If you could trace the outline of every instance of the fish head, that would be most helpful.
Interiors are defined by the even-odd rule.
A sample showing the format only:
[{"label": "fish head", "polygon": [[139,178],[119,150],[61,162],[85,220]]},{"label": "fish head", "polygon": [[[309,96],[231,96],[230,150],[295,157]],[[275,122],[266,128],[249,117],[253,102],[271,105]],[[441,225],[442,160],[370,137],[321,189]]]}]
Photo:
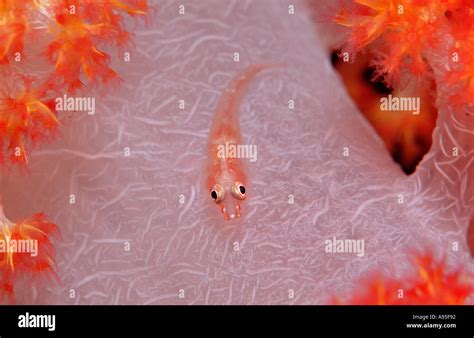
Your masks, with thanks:
[{"label": "fish head", "polygon": [[215,181],[210,186],[210,197],[218,207],[220,211],[223,215],[225,220],[230,220],[238,218],[241,216],[241,203],[246,199],[246,186],[243,177],[239,177],[231,172],[222,172],[215,176]]}]

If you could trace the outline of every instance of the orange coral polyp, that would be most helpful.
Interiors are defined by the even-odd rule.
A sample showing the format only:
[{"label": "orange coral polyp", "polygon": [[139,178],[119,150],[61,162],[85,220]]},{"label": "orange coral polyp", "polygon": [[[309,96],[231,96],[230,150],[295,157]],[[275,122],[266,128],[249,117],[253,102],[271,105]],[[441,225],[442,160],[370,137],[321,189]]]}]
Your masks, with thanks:
[{"label": "orange coral polyp", "polygon": [[67,14],[69,15],[58,15],[56,18],[57,27],[51,28],[51,32],[57,37],[50,43],[46,54],[51,61],[55,61],[55,77],[63,80],[70,91],[74,91],[82,86],[81,77],[81,69],[89,81],[101,81],[106,84],[114,73],[109,65],[110,62],[107,54],[99,50],[94,42],[94,38],[99,40],[107,34],[105,24],[89,24],[76,15]]},{"label": "orange coral polyp", "polygon": [[362,292],[358,292],[344,302],[337,298],[336,303],[341,303],[363,305],[449,305],[463,305],[474,293],[473,276],[458,270],[449,272],[445,262],[434,259],[431,253],[417,255],[414,260],[416,270],[416,274],[412,276],[407,276],[400,280],[377,276],[374,281],[366,282],[362,282],[363,286],[358,288]]},{"label": "orange coral polyp", "polygon": [[[341,9],[334,19],[336,23],[346,26],[351,30],[346,45],[346,51],[355,54],[368,47],[373,48],[375,43],[380,56],[375,62],[377,72],[376,77],[384,77],[391,87],[397,87],[403,68],[419,79],[426,77],[426,55],[434,52],[444,43],[448,44],[453,43],[459,54],[459,62],[453,65],[446,78],[451,86],[458,85],[456,91],[449,96],[452,103],[474,105],[474,98],[471,87],[474,76],[474,69],[471,55],[474,48],[474,0],[401,0],[397,1],[389,0],[353,0],[353,6]],[[451,38],[445,37],[451,34]]]},{"label": "orange coral polyp", "polygon": [[[42,18],[49,30],[35,30],[35,34],[44,34],[45,39],[38,39],[45,43],[40,54],[53,66],[51,72],[42,79],[51,91],[48,96],[43,92],[25,90],[23,95],[12,96],[4,94],[0,99],[0,164],[4,164],[4,155],[9,152],[11,163],[27,163],[25,146],[36,141],[43,141],[55,133],[59,124],[49,98],[64,95],[64,89],[71,95],[86,84],[99,85],[107,85],[121,81],[118,75],[111,67],[109,54],[102,50],[102,45],[111,45],[115,47],[122,47],[129,41],[130,35],[123,22],[125,15],[136,17],[145,17],[151,9],[146,0],[51,0],[47,1],[31,0],[0,0],[0,64],[7,64],[14,58],[19,62],[23,60],[25,39],[30,31],[30,24],[34,19],[36,24]],[[15,68],[13,76],[20,75]]]},{"label": "orange coral polyp", "polygon": [[[12,279],[19,273],[31,273],[32,278],[37,278],[51,276],[57,278],[54,247],[51,240],[59,236],[59,231],[57,225],[48,221],[43,213],[38,213],[29,218],[19,222],[10,227],[4,223],[0,232],[0,238],[7,243],[11,241],[30,243],[30,251],[15,252],[9,251],[0,253],[0,271],[4,276],[8,276]],[[33,252],[32,242],[37,242],[37,251]],[[9,294],[13,297],[13,288]],[[2,290],[5,292],[9,290]]]},{"label": "orange coral polyp", "polygon": [[[3,86],[0,93],[0,165],[17,164],[25,165],[28,160],[26,148],[37,142],[43,142],[51,139],[58,134],[59,121],[56,115],[53,98],[64,95],[64,87],[70,95],[82,85],[81,76],[93,83],[107,84],[119,77],[109,66],[110,56],[100,49],[100,44],[111,44],[115,47],[123,46],[130,36],[123,23],[122,14],[136,17],[146,15],[149,9],[147,0],[50,0],[46,1],[34,0],[0,0],[0,63],[7,64],[14,58],[18,63],[15,68],[4,69],[16,83]],[[14,285],[19,277],[27,275],[26,281],[34,282],[40,276],[57,276],[53,238],[59,235],[57,226],[47,220],[43,214],[38,214],[26,220],[13,224],[0,224],[0,240],[32,240],[38,242],[38,252],[36,256],[23,252],[0,252],[0,301],[14,301]],[[35,29],[35,34],[41,34],[45,38],[37,39],[45,44],[37,47],[43,51],[40,55],[52,64],[52,71],[41,79],[40,85],[33,86],[33,79],[23,75],[17,70],[22,67],[25,38],[32,36],[33,30],[30,26],[34,19],[34,28],[42,19],[49,30]],[[18,90],[16,86],[21,84],[23,79],[23,87]]]},{"label": "orange coral polyp", "polygon": [[15,11],[19,13],[12,13],[0,14],[0,62],[5,63],[9,63],[8,56],[14,53],[23,51],[24,41],[25,35],[28,30],[28,22],[25,17],[21,11]]},{"label": "orange coral polyp", "polygon": [[11,96],[6,96],[0,99],[0,130],[3,131],[0,135],[0,140],[2,159],[4,151],[3,146],[6,140],[11,162],[16,163],[27,163],[27,154],[25,148],[25,143],[29,141],[35,141],[45,139],[54,135],[59,124],[59,122],[52,108],[45,95],[44,89],[38,88],[31,88],[31,79],[24,78],[24,88],[19,94]]},{"label": "orange coral polyp", "polygon": [[117,9],[125,12],[130,15],[134,16],[135,15],[146,15],[148,10],[148,6],[147,1],[140,0],[138,1],[121,1],[111,0],[107,2],[109,2]]}]

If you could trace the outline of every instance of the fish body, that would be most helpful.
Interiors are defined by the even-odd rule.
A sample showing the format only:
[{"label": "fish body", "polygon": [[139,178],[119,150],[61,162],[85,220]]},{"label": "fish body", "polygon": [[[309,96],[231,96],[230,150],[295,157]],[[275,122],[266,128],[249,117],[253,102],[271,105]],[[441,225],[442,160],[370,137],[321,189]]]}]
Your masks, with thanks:
[{"label": "fish body", "polygon": [[241,101],[246,94],[251,83],[255,76],[263,70],[270,67],[275,67],[275,65],[254,65],[249,67],[242,73],[232,80],[230,84],[225,90],[220,99],[214,115],[210,130],[208,146],[209,162],[207,185],[208,190],[211,197],[214,202],[219,208],[226,220],[238,218],[241,216],[241,203],[245,200],[247,192],[247,178],[245,165],[242,160],[236,156],[230,156],[223,150],[242,145],[243,139],[239,121],[239,109]]}]

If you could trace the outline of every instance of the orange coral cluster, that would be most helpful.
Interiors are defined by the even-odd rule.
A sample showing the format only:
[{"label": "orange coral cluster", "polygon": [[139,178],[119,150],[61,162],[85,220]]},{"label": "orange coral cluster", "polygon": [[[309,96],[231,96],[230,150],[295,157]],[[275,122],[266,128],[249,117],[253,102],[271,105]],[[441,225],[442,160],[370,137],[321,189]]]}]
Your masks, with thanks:
[{"label": "orange coral cluster", "polygon": [[49,60],[56,65],[53,76],[63,80],[69,91],[73,91],[83,85],[80,79],[82,71],[88,81],[95,83],[99,81],[106,85],[114,80],[118,79],[118,75],[110,68],[110,58],[108,54],[98,48],[100,44],[113,44],[117,47],[123,47],[129,40],[130,36],[123,23],[123,16],[119,13],[125,13],[133,16],[146,15],[148,8],[147,1],[82,0],[70,0],[54,5],[55,21],[50,27],[49,31],[54,37],[53,41],[49,44],[46,53]]},{"label": "orange coral cluster", "polygon": [[460,305],[465,304],[468,298],[474,294],[473,276],[466,274],[461,271],[456,271],[448,272],[445,262],[434,259],[431,253],[416,256],[415,261],[417,273],[414,277],[410,276],[401,280],[387,278],[380,276],[375,277],[371,281],[365,282],[359,288],[361,291],[354,294],[350,299],[343,301],[336,299],[336,303],[341,304],[364,305]]},{"label": "orange coral cluster", "polygon": [[51,239],[59,236],[58,227],[53,223],[49,222],[43,213],[39,213],[28,219],[26,219],[13,225],[9,225],[5,223],[1,224],[2,228],[0,232],[1,249],[0,252],[0,301],[14,301],[14,286],[18,279],[27,277],[25,282],[30,283],[39,278],[47,278],[52,276],[57,279],[55,257],[55,250]]},{"label": "orange coral cluster", "polygon": [[1,0],[0,4],[0,63],[4,64],[9,62],[8,58],[12,56],[12,54],[23,51],[24,37],[29,26],[28,21],[29,11],[32,7],[28,5],[32,2],[31,1],[25,0]]},{"label": "orange coral cluster", "polygon": [[450,66],[446,80],[457,87],[450,99],[452,103],[474,105],[474,59],[471,52],[474,46],[474,0],[353,0],[351,6],[346,6],[339,11],[335,18],[335,22],[350,28],[350,35],[346,44],[346,51],[355,54],[369,47],[375,49],[378,55],[373,61],[377,71],[376,76],[383,77],[391,87],[397,87],[404,72],[415,76],[420,80],[430,73],[427,61],[427,55],[439,47],[441,43],[449,44],[452,53],[445,56]]},{"label": "orange coral cluster", "polygon": [[455,106],[467,105],[470,107],[474,106],[474,57],[473,53],[474,49],[474,1],[460,1],[465,6],[446,12],[446,16],[450,24],[450,33],[454,40],[454,44],[451,47],[450,53],[451,65],[451,70],[446,77],[447,83],[453,86],[457,89],[452,96],[451,101]]},{"label": "orange coral cluster", "polygon": [[[6,93],[0,97],[0,149],[4,149],[3,141],[7,140],[6,149],[11,163],[27,163],[27,159],[25,145],[26,142],[44,141],[57,135],[57,127],[59,123],[54,110],[54,102],[48,98],[48,94],[49,90],[48,86],[33,86],[34,80],[32,77],[22,77],[23,87],[13,95]],[[0,163],[3,162],[3,152],[0,152]]]},{"label": "orange coral cluster", "polygon": [[[51,100],[66,93],[72,94],[85,85],[107,85],[120,79],[117,73],[110,67],[110,55],[101,48],[108,46],[119,48],[125,46],[130,40],[130,34],[125,27],[124,15],[135,17],[145,17],[150,10],[147,0],[52,0],[47,2],[26,0],[0,0],[0,64],[16,66],[12,68],[14,78],[27,78],[17,71],[16,65],[22,66],[25,43],[34,43],[46,41],[39,56],[45,59],[53,66],[50,72],[46,72],[44,77],[35,82],[28,80],[22,88],[8,91],[4,89],[0,98],[0,164],[16,163],[27,164],[26,146],[37,141],[44,141],[57,134],[56,130],[59,125]],[[45,23],[46,28],[33,30],[31,23],[39,19]],[[8,162],[3,159],[8,158]]]}]

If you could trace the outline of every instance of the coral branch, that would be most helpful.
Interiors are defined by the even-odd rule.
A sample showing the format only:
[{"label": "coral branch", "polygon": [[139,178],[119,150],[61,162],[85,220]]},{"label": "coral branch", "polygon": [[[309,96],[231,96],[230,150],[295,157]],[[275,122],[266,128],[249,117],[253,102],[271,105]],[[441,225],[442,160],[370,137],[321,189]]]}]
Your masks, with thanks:
[{"label": "coral branch", "polygon": [[63,80],[69,92],[72,92],[84,86],[80,78],[82,70],[88,80],[94,82],[100,81],[104,84],[108,84],[112,80],[117,78],[117,74],[109,67],[110,60],[109,56],[100,50],[94,42],[94,38],[100,38],[106,34],[104,24],[86,24],[82,19],[75,15],[65,14],[67,15],[57,15],[56,20],[57,26],[51,28],[51,32],[55,37],[48,47],[46,53],[49,60],[54,63],[55,67],[54,77]]},{"label": "coral branch", "polygon": [[28,30],[29,25],[28,22],[28,16],[31,6],[28,6],[28,1],[20,0],[2,0],[0,4],[0,63],[9,63],[8,57],[17,52],[21,53],[23,50],[25,34]]},{"label": "coral branch", "polygon": [[59,281],[56,268],[55,255],[55,251],[52,240],[59,237],[59,231],[57,225],[48,221],[43,213],[39,213],[13,225],[2,213],[0,216],[1,227],[0,232],[0,300],[14,302],[14,284],[20,277],[30,283],[35,283],[40,279],[53,277]]},{"label": "coral branch", "polygon": [[27,283],[36,283],[41,279],[53,277],[59,282],[56,267],[55,249],[53,245],[53,240],[58,239],[60,235],[57,225],[49,221],[43,213],[36,214],[31,217],[14,224],[4,214],[2,201],[3,193],[3,181],[5,168],[0,168],[0,303],[8,302],[14,304],[14,285],[19,279],[26,280]]},{"label": "coral branch", "polygon": [[31,273],[35,276],[46,274],[54,275],[57,279],[56,271],[55,254],[55,250],[51,239],[59,237],[59,231],[57,225],[47,220],[46,216],[42,213],[38,213],[29,218],[17,223],[12,227],[10,239],[18,242],[23,241],[31,241],[36,242],[38,246],[38,250],[37,254],[32,256],[30,253],[16,253],[12,254],[11,263],[11,268],[20,272]]},{"label": "coral branch", "polygon": [[[65,93],[72,94],[87,84],[106,86],[120,81],[119,75],[112,69],[110,57],[106,51],[108,47],[122,48],[130,41],[131,35],[125,28],[124,17],[144,18],[151,10],[147,0],[58,0],[42,1],[20,0],[0,0],[0,64],[10,63],[11,56],[15,56],[16,68],[9,69],[15,78],[23,79],[25,89],[11,91],[3,89],[0,98],[0,165],[5,164],[5,154],[9,163],[25,165],[28,161],[27,149],[29,145],[54,139],[57,134],[59,124],[55,111],[52,99]],[[20,75],[17,70],[22,67],[24,39],[32,36],[30,26],[33,21],[43,21],[47,29],[36,32],[41,43],[35,48],[42,51],[41,55],[53,66],[50,73],[45,72],[37,83],[44,83],[33,87],[31,78]]]},{"label": "coral branch", "polygon": [[452,54],[448,56],[451,61],[446,80],[452,86],[456,87],[450,98],[451,102],[460,105],[474,106],[474,59],[472,55],[474,44],[474,0],[448,0],[444,1],[430,0],[398,0],[354,0],[352,6],[340,9],[334,18],[335,22],[350,28],[350,34],[345,44],[345,51],[355,54],[367,48],[374,49],[378,57],[372,61],[377,70],[376,77],[383,77],[390,86],[396,88],[404,71],[421,80],[430,71],[426,64],[429,56],[435,53],[437,49],[443,50],[441,43],[450,47]]},{"label": "coral branch", "polygon": [[[58,279],[56,268],[53,240],[59,236],[58,226],[47,220],[43,212],[14,224],[4,216],[2,201],[3,189],[1,185],[6,164],[12,163],[26,165],[28,161],[27,148],[39,142],[46,142],[58,136],[60,123],[56,115],[54,99],[65,92],[72,94],[87,84],[98,85],[108,85],[119,80],[119,75],[110,67],[110,57],[106,50],[107,45],[117,48],[123,47],[130,41],[131,35],[125,28],[124,17],[144,18],[151,10],[146,0],[52,0],[46,1],[32,0],[0,0],[0,64],[8,65],[13,56],[18,63],[13,68],[3,68],[11,73],[15,83],[12,88],[0,88],[0,250],[0,272],[0,301],[14,301],[14,286],[18,279],[27,276],[29,281],[36,281],[38,277],[52,276]],[[37,22],[42,20],[47,30],[39,30],[43,35],[32,43],[43,42],[35,48],[43,51],[42,56],[52,64],[52,71],[43,73],[43,78],[37,80],[32,77],[21,75],[18,71],[22,66],[25,40],[30,34],[33,20]],[[18,250],[18,243],[32,250]]]},{"label": "coral branch", "polygon": [[54,102],[48,98],[47,94],[48,90],[47,86],[33,87],[33,78],[24,76],[22,77],[24,87],[12,95],[5,93],[0,99],[0,147],[0,163],[2,162],[5,152],[9,155],[10,162],[25,164],[27,163],[27,153],[25,147],[25,143],[34,143],[38,141],[44,142],[57,136],[57,130],[59,122],[54,111]]},{"label": "coral branch", "polygon": [[465,304],[468,298],[474,294],[473,276],[466,274],[459,270],[457,271],[448,272],[445,262],[434,259],[431,253],[417,255],[414,260],[416,271],[416,276],[409,276],[400,280],[383,277],[379,274],[374,276],[371,281],[362,282],[360,287],[361,291],[356,293],[346,301],[336,299],[335,302],[339,304],[378,305],[422,305],[426,304],[437,305],[445,304],[448,305],[458,305]]},{"label": "coral branch", "polygon": [[106,85],[119,79],[118,75],[110,66],[110,56],[98,47],[100,45],[111,44],[117,47],[124,46],[129,40],[131,34],[124,28],[123,17],[118,13],[122,12],[132,16],[145,16],[149,8],[147,1],[139,1],[85,0],[81,2],[73,1],[66,1],[60,2],[54,6],[54,21],[50,23],[49,31],[53,38],[45,53],[47,57],[55,66],[54,78],[63,80],[69,91],[74,91],[82,87],[81,74],[84,74],[87,80],[94,84],[100,83]]}]

